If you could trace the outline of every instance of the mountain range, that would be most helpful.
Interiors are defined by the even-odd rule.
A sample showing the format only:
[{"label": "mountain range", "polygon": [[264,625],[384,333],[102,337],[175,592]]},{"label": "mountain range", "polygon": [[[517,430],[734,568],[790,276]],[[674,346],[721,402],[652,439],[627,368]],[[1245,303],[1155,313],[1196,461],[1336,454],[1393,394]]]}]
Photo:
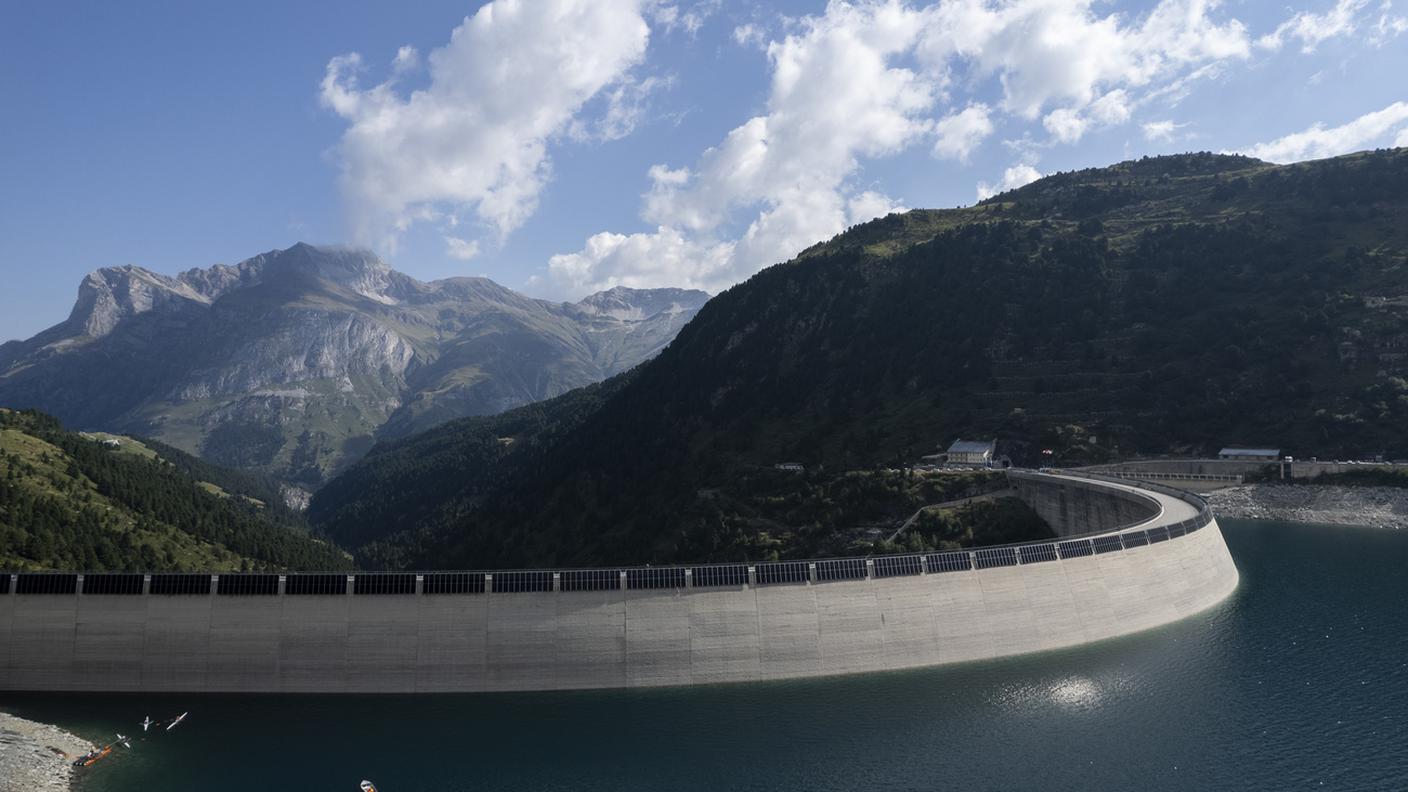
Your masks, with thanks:
[{"label": "mountain range", "polygon": [[0,345],[0,406],[43,409],[70,426],[152,437],[222,465],[265,472],[310,490],[382,439],[409,435],[454,418],[497,413],[613,376],[658,353],[709,297],[703,291],[614,288],[571,304],[529,298],[483,278],[464,277],[422,282],[394,270],[368,251],[299,244],[239,262],[165,276],[132,265],[98,270],[83,279],[70,318],[28,339]]},{"label": "mountain range", "polygon": [[[1069,464],[1149,454],[1208,454],[1225,445],[1271,446],[1295,455],[1408,457],[1408,148],[1281,166],[1239,156],[1200,154],[1150,158],[1051,176],[968,208],[896,213],[849,230],[714,297],[661,354],[625,375],[494,417],[464,419],[379,446],[315,494],[308,514],[313,523],[368,565],[479,567],[647,563],[797,556],[818,546],[838,470],[897,469],[960,438],[993,438],[1018,464]],[[780,527],[781,504],[816,504]],[[779,483],[778,463],[796,463],[807,471]]]}]

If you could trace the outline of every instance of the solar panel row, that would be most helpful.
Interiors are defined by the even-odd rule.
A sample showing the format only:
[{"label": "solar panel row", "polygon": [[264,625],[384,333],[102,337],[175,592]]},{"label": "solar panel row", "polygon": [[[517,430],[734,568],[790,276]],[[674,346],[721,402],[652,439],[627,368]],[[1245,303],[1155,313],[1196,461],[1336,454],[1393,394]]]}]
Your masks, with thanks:
[{"label": "solar panel row", "polygon": [[856,558],[821,561],[816,562],[816,577],[819,582],[825,582],[843,580],[853,580],[866,579],[866,566],[865,559]]},{"label": "solar panel row", "polygon": [[209,595],[212,590],[212,579],[210,575],[204,574],[152,574],[149,592],[154,595]]},{"label": "solar panel row", "polygon": [[975,561],[978,569],[1011,566],[1017,565],[1018,561],[1015,549],[1011,547],[1000,547],[975,550]]},{"label": "solar panel row", "polygon": [[685,584],[684,569],[679,567],[661,567],[659,568],[629,569],[626,573],[627,588],[633,590],[683,588]]},{"label": "solar panel row", "polygon": [[[607,570],[593,569],[591,570],[571,570],[560,573],[559,586],[561,591],[587,591],[620,590],[620,571],[615,569]],[[495,584],[499,579],[495,577]],[[495,590],[499,590],[497,584]]]},{"label": "solar panel row", "polygon": [[697,587],[727,587],[742,586],[748,584],[748,575],[746,565],[724,565],[720,566],[694,567],[692,571],[692,586]]},{"label": "solar panel row", "polygon": [[428,573],[423,576],[422,590],[424,594],[438,595],[447,594],[482,594],[485,590],[485,577],[483,573]]},{"label": "solar panel row", "polygon": [[347,591],[347,576],[343,574],[306,573],[285,575],[285,595],[345,595]]},{"label": "solar panel row", "polygon": [[877,578],[918,575],[924,569],[920,556],[895,556],[893,557],[882,557],[874,559],[874,573]]},{"label": "solar panel row", "polygon": [[353,595],[412,595],[416,593],[416,575],[412,573],[372,573],[354,575]]},{"label": "solar panel row", "polygon": [[926,556],[928,571],[932,573],[967,571],[973,569],[971,553],[965,552],[946,552]]},{"label": "solar panel row", "polygon": [[544,571],[493,572],[492,583],[492,592],[499,593],[552,592],[552,573]]},{"label": "solar panel row", "polygon": [[777,562],[760,564],[755,567],[758,585],[804,583],[808,581],[809,571],[807,562]]},{"label": "solar panel row", "polygon": [[1054,544],[1040,544],[1038,545],[1024,545],[1018,548],[1019,559],[1022,564],[1030,564],[1058,560],[1056,549]]}]

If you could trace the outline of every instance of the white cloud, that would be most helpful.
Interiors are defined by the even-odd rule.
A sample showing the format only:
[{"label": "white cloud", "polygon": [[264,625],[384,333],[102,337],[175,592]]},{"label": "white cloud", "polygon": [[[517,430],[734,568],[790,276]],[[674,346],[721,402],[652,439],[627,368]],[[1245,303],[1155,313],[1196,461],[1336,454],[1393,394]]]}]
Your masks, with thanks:
[{"label": "white cloud", "polygon": [[931,152],[935,157],[966,162],[971,154],[995,129],[990,117],[990,108],[984,103],[973,103],[963,110],[949,115],[938,121],[934,128],[938,136]]},{"label": "white cloud", "polygon": [[493,0],[455,29],[448,44],[428,54],[429,85],[403,96],[397,89],[396,76],[415,65],[414,51],[403,47],[395,59],[392,78],[369,89],[358,86],[362,60],[356,53],[331,59],[321,87],[322,102],[349,123],[337,150],[342,172],[342,187],[360,241],[391,247],[398,233],[417,221],[471,210],[482,220],[506,235],[534,212],[539,193],[550,176],[548,140],[566,131],[584,104],[608,87],[626,85],[630,69],[643,58],[649,34],[638,0]]},{"label": "white cloud", "polygon": [[1003,108],[1030,120],[1039,117],[1046,106],[1058,104],[1077,111],[1114,89],[1153,86],[1206,63],[1249,56],[1250,46],[1244,26],[1238,20],[1216,21],[1217,0],[1162,0],[1141,20],[1127,22],[1117,14],[1098,15],[1095,0],[948,0],[929,9],[918,54],[932,69],[948,72],[956,61],[971,66],[981,75],[997,75],[1003,89]]},{"label": "white cloud", "polygon": [[1162,120],[1143,123],[1142,128],[1144,138],[1150,142],[1167,143],[1173,141],[1178,131],[1188,124],[1178,124],[1171,120]]},{"label": "white cloud", "polygon": [[1041,178],[1043,174],[1031,165],[1020,163],[1007,168],[1004,173],[1001,181],[996,187],[985,182],[980,182],[977,187],[977,200],[982,201],[1000,193],[1026,185]]},{"label": "white cloud", "polygon": [[399,75],[413,70],[419,67],[420,63],[419,51],[413,46],[405,45],[399,48],[392,64],[394,74]]},{"label": "white cloud", "polygon": [[1384,0],[1380,6],[1380,16],[1373,28],[1373,32],[1369,37],[1370,43],[1376,46],[1380,46],[1390,40],[1408,31],[1408,17],[1400,16],[1392,14],[1392,0]]},{"label": "white cloud", "polygon": [[907,208],[899,204],[889,197],[881,193],[873,191],[866,191],[850,198],[847,204],[847,216],[849,225],[858,225],[889,214],[906,212]]},{"label": "white cloud", "polygon": [[[1138,108],[1157,98],[1173,103],[1192,81],[1217,74],[1222,64],[1248,59],[1253,46],[1243,23],[1223,13],[1220,0],[1159,0],[1150,11],[1137,15],[1107,11],[1106,0],[942,0],[920,9],[902,0],[831,0],[823,14],[785,21],[786,36],[766,46],[773,73],[765,111],[741,123],[688,165],[674,163],[652,167],[640,214],[653,232],[593,235],[581,251],[553,257],[549,276],[563,288],[580,292],[617,283],[690,285],[716,291],[841,230],[861,215],[881,214],[891,199],[866,196],[855,184],[864,162],[926,143],[937,158],[962,161],[993,133],[999,112],[1042,122],[1057,142],[1073,143],[1093,129],[1131,122]],[[979,185],[988,194],[1038,179],[1035,155],[1042,146],[1033,142],[997,186]],[[990,80],[1000,86],[1001,98],[990,104],[951,99],[960,86],[976,86]],[[733,40],[745,46],[759,45],[766,35],[752,23],[734,27]]]},{"label": "white cloud", "polygon": [[[687,285],[716,291],[861,221],[892,210],[896,202],[880,194],[858,191],[847,183],[860,166],[860,158],[890,155],[930,136],[934,123],[926,117],[935,102],[935,84],[919,73],[893,63],[914,47],[921,16],[896,0],[854,5],[834,1],[823,15],[799,20],[794,33],[768,46],[773,75],[765,113],[745,121],[699,157],[693,167],[652,167],[650,191],[644,196],[642,216],[657,229],[646,234],[594,234],[581,252],[552,257],[548,271],[562,287],[581,292],[613,285]],[[750,217],[738,230],[739,215]]]},{"label": "white cloud", "polygon": [[729,242],[709,243],[692,240],[676,229],[661,227],[654,232],[626,235],[604,232],[592,235],[580,252],[552,256],[549,261],[549,273],[557,289],[572,293],[585,293],[619,285],[635,288],[649,288],[668,284],[684,288],[701,288],[731,282],[720,274],[728,268],[734,245]]},{"label": "white cloud", "polygon": [[447,235],[444,237],[446,244],[446,253],[451,257],[460,260],[469,260],[477,256],[479,252],[479,242],[475,240],[467,240],[457,237]]},{"label": "white cloud", "polygon": [[1082,117],[1078,111],[1068,108],[1060,108],[1050,113],[1043,118],[1043,126],[1061,143],[1075,143],[1084,135],[1088,122]]},{"label": "white cloud", "polygon": [[691,36],[695,36],[709,18],[718,11],[721,5],[721,0],[702,0],[686,6],[672,3],[660,3],[652,8],[652,20],[668,33],[680,30]]},{"label": "white cloud", "polygon": [[578,141],[605,141],[621,139],[632,134],[645,116],[651,99],[655,94],[673,87],[674,79],[651,76],[643,79],[622,81],[602,91],[598,97],[605,105],[603,112],[596,118],[574,118],[568,128],[568,135]]},{"label": "white cloud", "polygon": [[740,46],[759,49],[765,49],[765,34],[760,27],[752,23],[747,23],[735,27],[732,34],[733,40]]},{"label": "white cloud", "polygon": [[1289,39],[1299,39],[1302,53],[1312,53],[1320,43],[1331,38],[1350,35],[1355,32],[1356,16],[1367,6],[1368,0],[1338,0],[1333,7],[1321,14],[1304,11],[1295,14],[1281,24],[1271,33],[1257,39],[1258,47],[1278,51]]},{"label": "white cloud", "polygon": [[1328,128],[1320,124],[1266,143],[1258,144],[1240,152],[1247,155],[1272,162],[1283,163],[1337,156],[1366,148],[1385,137],[1396,129],[1399,133],[1394,145],[1408,144],[1408,102],[1400,101],[1374,112],[1368,113],[1341,126]]},{"label": "white cloud", "polygon": [[1408,147],[1408,127],[1403,128],[1405,129],[1400,130],[1394,142],[1394,147]]}]

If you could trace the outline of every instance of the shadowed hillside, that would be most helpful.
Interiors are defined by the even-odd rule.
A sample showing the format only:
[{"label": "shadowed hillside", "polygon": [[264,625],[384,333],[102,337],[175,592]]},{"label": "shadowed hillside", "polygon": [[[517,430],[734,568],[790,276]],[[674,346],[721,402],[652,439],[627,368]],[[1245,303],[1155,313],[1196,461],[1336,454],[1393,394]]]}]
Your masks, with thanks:
[{"label": "shadowed hillside", "polygon": [[[1036,463],[1044,447],[1061,463],[1140,453],[1209,451],[1228,443],[1268,443],[1302,454],[1408,453],[1408,150],[1389,150],[1287,166],[1209,154],[1156,158],[1050,177],[967,209],[911,212],[869,222],[713,298],[658,358],[591,395],[572,394],[544,405],[491,455],[467,453],[455,437],[488,438],[506,426],[471,420],[402,441],[394,458],[418,460],[414,466],[383,464],[392,457],[375,454],[314,500],[312,517],[372,563],[458,565],[616,563],[757,556],[757,523],[717,492],[736,493],[776,461],[840,470],[900,464],[958,436],[997,437],[1018,463]],[[434,478],[415,475],[426,466],[441,470]],[[375,517],[414,514],[410,521]]]}]

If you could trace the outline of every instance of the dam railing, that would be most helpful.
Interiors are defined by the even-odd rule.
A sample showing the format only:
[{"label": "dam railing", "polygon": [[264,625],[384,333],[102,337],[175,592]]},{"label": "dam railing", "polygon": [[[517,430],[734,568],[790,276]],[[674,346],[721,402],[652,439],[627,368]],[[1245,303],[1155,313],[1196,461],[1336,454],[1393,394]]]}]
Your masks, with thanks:
[{"label": "dam railing", "polygon": [[[1136,530],[1128,526],[1050,539],[953,550],[804,560],[590,568],[401,572],[238,572],[216,573],[68,572],[0,572],[0,595],[204,596],[457,595],[683,589],[812,584],[974,571],[997,567],[1011,567],[1119,552],[1181,538],[1208,525],[1214,518],[1205,501],[1193,493],[1141,480],[1137,488],[1176,498],[1196,507],[1196,517]],[[1050,483],[1106,489],[1097,483],[1131,486],[1126,478],[1087,472],[1009,470],[1009,475]],[[1146,524],[1148,517],[1131,524]]]}]

